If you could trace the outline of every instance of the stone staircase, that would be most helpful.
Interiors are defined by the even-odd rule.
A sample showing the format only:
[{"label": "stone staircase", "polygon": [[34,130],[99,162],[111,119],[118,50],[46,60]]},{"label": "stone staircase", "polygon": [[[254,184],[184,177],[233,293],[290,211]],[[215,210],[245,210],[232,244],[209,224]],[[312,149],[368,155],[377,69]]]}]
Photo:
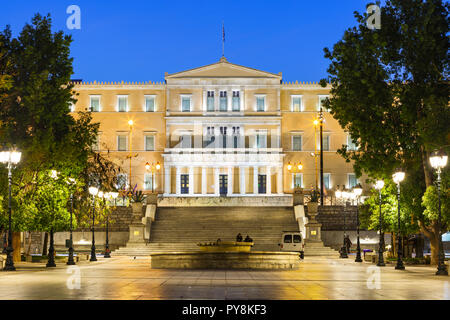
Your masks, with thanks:
[{"label": "stone staircase", "polygon": [[[223,241],[234,241],[238,232],[245,238],[247,234],[256,242],[252,251],[280,251],[279,247],[282,231],[299,231],[299,226],[295,219],[292,207],[162,207],[158,207],[156,213],[156,217],[151,226],[151,234],[149,243],[137,244],[128,243],[126,247],[122,247],[112,253],[113,255],[136,256],[147,256],[153,253],[195,251],[199,251],[198,242],[214,242],[219,238]],[[305,241],[305,256],[320,256],[339,257],[338,251],[324,246],[321,241]]]},{"label": "stone staircase", "polygon": [[329,247],[324,246],[323,242],[319,241],[305,240],[305,244],[304,253],[305,257],[316,256],[336,257],[337,259],[339,256],[339,252],[336,250]]},{"label": "stone staircase", "polygon": [[202,242],[214,242],[219,238],[223,241],[234,241],[238,232],[245,238],[247,234],[254,240],[255,244],[252,250],[257,251],[279,251],[278,245],[283,231],[298,231],[298,224],[295,220],[292,207],[163,207],[157,208],[155,221],[151,224],[150,243],[138,245],[129,245],[120,248],[113,253],[114,255],[145,256],[153,253],[183,251],[198,251],[199,247],[195,244]]}]

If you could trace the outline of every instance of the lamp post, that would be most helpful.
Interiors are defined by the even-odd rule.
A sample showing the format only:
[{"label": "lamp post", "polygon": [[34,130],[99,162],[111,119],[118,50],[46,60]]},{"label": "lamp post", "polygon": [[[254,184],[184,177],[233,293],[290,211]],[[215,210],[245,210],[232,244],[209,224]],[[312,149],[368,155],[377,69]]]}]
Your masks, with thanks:
[{"label": "lamp post", "polygon": [[377,180],[375,185],[375,189],[379,191],[379,253],[377,266],[385,266],[383,253],[384,251],[384,237],[382,231],[382,209],[381,211],[382,202],[381,191],[384,186],[384,181],[382,180]]},{"label": "lamp post", "polygon": [[89,193],[93,196],[92,217],[92,237],[91,256],[90,261],[97,261],[95,249],[95,233],[94,229],[95,219],[95,197],[98,193],[99,192],[98,188],[94,187],[89,187]]},{"label": "lamp post", "polygon": [[360,231],[359,212],[359,199],[361,195],[363,190],[361,185],[357,184],[353,189],[353,193],[356,198],[357,219],[357,250],[355,262],[362,262],[361,256],[360,239]]},{"label": "lamp post", "polygon": [[146,170],[149,171],[151,170],[152,176],[152,193],[154,193],[155,175],[155,173],[161,169],[161,166],[159,162],[150,164],[148,161],[145,166]]},{"label": "lamp post", "polygon": [[320,205],[323,206],[324,204],[324,198],[323,200],[324,194],[324,186],[323,167],[323,115],[322,108],[321,106],[319,114],[320,132],[320,200]]},{"label": "lamp post", "polygon": [[343,220],[344,224],[343,229],[343,246],[340,251],[340,258],[348,258],[346,243],[346,209],[347,203],[346,203],[348,196],[348,192],[344,189],[345,190],[340,190],[338,184],[335,194],[336,198],[345,201],[345,206],[343,211],[344,215]]},{"label": "lamp post", "polygon": [[[109,244],[109,214],[107,215],[106,224],[106,236],[105,249],[105,253],[104,258],[109,258],[111,257],[110,253]],[[119,194],[118,192],[112,192],[108,193],[108,198],[113,199],[114,199],[114,209],[115,207],[115,201]]]},{"label": "lamp post", "polygon": [[134,121],[130,119],[128,122],[128,123],[130,130],[130,139],[129,144],[130,148],[129,155],[130,162],[129,163],[129,176],[130,174],[129,181],[129,187],[131,190],[132,186],[131,182],[132,164],[132,132]]},{"label": "lamp post", "polygon": [[7,257],[6,263],[4,269],[6,271],[16,271],[13,260],[13,252],[14,250],[12,246],[12,217],[11,213],[12,213],[11,201],[12,171],[12,166],[20,162],[21,152],[14,150],[10,151],[4,151],[0,152],[0,162],[7,164],[8,172],[8,184],[9,188],[8,195],[8,214],[9,218],[8,241],[8,245],[6,249]]},{"label": "lamp post", "polygon": [[[70,210],[70,242],[68,251],[69,253],[67,264],[68,265],[74,265],[76,264],[74,260],[73,253],[74,253],[73,244],[73,198],[73,192],[71,192],[70,197],[70,201],[71,205]],[[73,178],[69,178],[70,183],[74,185],[75,181]]]},{"label": "lamp post", "polygon": [[400,222],[401,218],[400,217],[400,184],[404,179],[405,175],[406,174],[400,170],[402,169],[397,169],[395,173],[393,175],[393,180],[397,185],[397,190],[398,212],[398,234],[397,263],[394,269],[401,270],[405,270],[405,266],[403,264],[402,257],[402,253],[401,233],[400,228],[401,230]]},{"label": "lamp post", "polygon": [[448,272],[444,262],[445,257],[443,247],[442,241],[441,206],[441,196],[440,192],[441,178],[441,171],[446,165],[448,160],[448,156],[442,151],[434,151],[430,157],[430,162],[433,168],[437,170],[437,176],[438,198],[438,248],[439,252],[438,253],[438,266],[437,270],[436,275],[448,275]]}]

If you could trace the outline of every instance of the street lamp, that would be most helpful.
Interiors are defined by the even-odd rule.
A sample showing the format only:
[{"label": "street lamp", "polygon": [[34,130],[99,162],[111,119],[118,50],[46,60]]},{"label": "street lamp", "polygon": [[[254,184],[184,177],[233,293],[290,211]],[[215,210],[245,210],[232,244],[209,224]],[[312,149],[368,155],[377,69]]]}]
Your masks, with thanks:
[{"label": "street lamp", "polygon": [[8,184],[9,188],[8,197],[9,195],[8,202],[9,228],[8,233],[8,246],[6,250],[7,256],[6,263],[4,269],[6,271],[16,271],[14,264],[12,255],[14,250],[12,246],[12,222],[11,211],[12,213],[11,204],[11,199],[12,171],[12,166],[20,162],[21,156],[21,152],[14,150],[10,151],[4,151],[0,152],[0,162],[7,164],[8,172]]},{"label": "street lamp", "polygon": [[377,266],[385,266],[383,253],[384,251],[384,237],[382,231],[382,209],[381,211],[382,202],[381,191],[384,186],[384,181],[382,180],[377,180],[375,185],[375,189],[379,191],[379,253]]},{"label": "street lamp", "polygon": [[361,195],[363,191],[362,187],[359,183],[353,189],[353,193],[356,198],[357,219],[357,252],[355,262],[362,262],[361,256],[360,239],[360,231],[359,212],[359,198]]},{"label": "street lamp", "polygon": [[[70,211],[70,242],[68,251],[69,253],[67,264],[68,265],[74,265],[76,264],[74,260],[73,253],[74,252],[73,245],[73,218],[72,220],[73,212],[73,192],[71,192],[70,197],[71,206]],[[69,184],[71,185],[75,184],[75,179],[71,178],[69,178]]]},{"label": "street lamp", "polygon": [[155,175],[155,173],[161,169],[161,166],[159,162],[150,164],[148,161],[145,165],[146,170],[149,171],[151,170],[152,174],[152,193],[154,193]]},{"label": "street lamp", "polygon": [[[130,129],[130,135],[129,144],[130,148],[129,153],[129,157],[130,161],[129,166],[129,176],[130,174],[129,181],[129,187],[131,190],[132,186],[131,182],[132,164],[132,131],[134,123],[132,119],[128,120],[128,124]],[[131,195],[130,196],[131,198]]]},{"label": "street lamp", "polygon": [[395,173],[393,175],[393,180],[397,185],[397,189],[398,211],[398,238],[397,263],[395,267],[395,269],[400,270],[404,270],[405,266],[403,265],[402,256],[402,249],[400,225],[400,184],[404,179],[405,175],[406,174],[400,170],[402,169],[397,169]]},{"label": "street lamp", "polygon": [[92,237],[91,256],[90,261],[97,261],[96,257],[95,248],[95,233],[94,229],[95,219],[95,197],[99,192],[98,188],[94,187],[89,187],[89,193],[93,196],[92,219]]},{"label": "street lamp", "polygon": [[[106,226],[106,236],[105,249],[105,253],[104,258],[109,258],[111,257],[110,253],[109,244],[109,215],[107,215]],[[114,199],[114,210],[116,207],[116,198],[118,197],[119,193],[117,192],[111,192],[109,193],[108,194],[108,198],[110,198]]]},{"label": "street lamp", "polygon": [[340,199],[344,201],[345,201],[345,206],[343,211],[344,215],[343,220],[344,224],[343,229],[344,233],[343,234],[343,246],[340,251],[340,258],[348,258],[346,243],[346,212],[347,200],[349,196],[349,194],[345,189],[341,190],[340,191],[339,186],[337,186],[337,190],[335,192],[336,198]]},{"label": "street lamp", "polygon": [[441,196],[440,192],[441,178],[441,170],[447,165],[448,157],[446,153],[442,151],[434,151],[430,157],[430,162],[432,167],[437,170],[437,176],[438,198],[439,199],[438,206],[438,236],[439,246],[438,251],[439,249],[438,256],[438,269],[435,275],[448,275],[448,272],[444,262],[444,258],[445,258],[442,241],[442,236],[441,231],[442,233],[441,214]]}]

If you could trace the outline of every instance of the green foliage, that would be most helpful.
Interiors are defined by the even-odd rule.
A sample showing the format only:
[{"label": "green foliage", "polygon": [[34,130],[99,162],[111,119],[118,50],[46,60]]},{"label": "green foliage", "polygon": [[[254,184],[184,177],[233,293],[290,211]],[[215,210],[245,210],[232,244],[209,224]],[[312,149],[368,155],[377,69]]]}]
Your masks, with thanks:
[{"label": "green foliage", "polygon": [[[439,208],[438,191],[435,186],[429,186],[424,194],[422,204],[425,208],[424,213],[425,219],[428,221],[436,221],[438,218]],[[443,224],[444,233],[450,224],[450,216],[449,212],[450,202],[450,188],[441,188],[441,220]]]},{"label": "green foliage", "polygon": [[[359,176],[364,172],[371,178],[382,178],[388,182],[395,168],[401,166],[406,172],[406,179],[401,185],[402,190],[400,202],[405,229],[412,233],[420,224],[421,230],[430,238],[435,230],[435,208],[427,210],[422,206],[422,198],[427,188],[433,184],[433,171],[429,164],[429,152],[437,148],[445,148],[449,154],[450,136],[450,108],[448,108],[449,40],[448,36],[449,30],[448,16],[450,5],[440,0],[388,0],[381,9],[381,29],[371,30],[365,25],[369,14],[355,12],[357,25],[346,30],[342,38],[330,49],[324,48],[325,56],[331,61],[328,70],[332,96],[323,103],[343,128],[348,131],[358,146],[358,150],[349,150],[345,144],[338,152],[348,161],[353,161],[355,173]],[[368,226],[375,228],[376,220],[376,195],[364,205]],[[396,199],[384,199],[387,228],[394,230],[393,215]],[[387,193],[396,194],[392,186],[387,186]],[[431,208],[428,199],[423,204]]]},{"label": "green foliage", "polygon": [[132,194],[132,198],[133,202],[138,203],[140,203],[144,201],[145,200],[145,196],[141,190],[134,190]]}]

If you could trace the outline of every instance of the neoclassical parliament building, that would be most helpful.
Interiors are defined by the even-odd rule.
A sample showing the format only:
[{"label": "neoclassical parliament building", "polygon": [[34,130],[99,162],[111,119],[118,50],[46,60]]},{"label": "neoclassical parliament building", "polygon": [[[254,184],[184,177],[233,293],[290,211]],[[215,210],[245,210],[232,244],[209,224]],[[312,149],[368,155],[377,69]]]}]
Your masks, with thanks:
[{"label": "neoclassical parliament building", "polygon": [[[165,75],[165,83],[109,82],[105,83],[74,81],[77,102],[72,108],[73,112],[89,110],[93,113],[93,121],[101,123],[95,149],[120,166],[122,171],[118,178],[120,189],[125,189],[131,184],[141,190],[158,193],[162,198],[183,197],[277,197],[289,196],[297,186],[306,189],[320,188],[318,153],[320,147],[317,120],[322,101],[329,95],[330,86],[322,87],[317,83],[283,82],[282,75],[263,71],[230,63],[223,57],[219,62],[189,70]],[[323,178],[326,195],[330,195],[337,186],[353,187],[357,182],[351,163],[347,163],[335,151],[345,145],[352,149],[356,147],[351,138],[327,110],[323,109]]]}]

